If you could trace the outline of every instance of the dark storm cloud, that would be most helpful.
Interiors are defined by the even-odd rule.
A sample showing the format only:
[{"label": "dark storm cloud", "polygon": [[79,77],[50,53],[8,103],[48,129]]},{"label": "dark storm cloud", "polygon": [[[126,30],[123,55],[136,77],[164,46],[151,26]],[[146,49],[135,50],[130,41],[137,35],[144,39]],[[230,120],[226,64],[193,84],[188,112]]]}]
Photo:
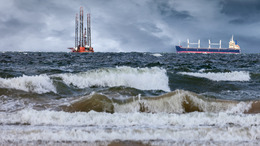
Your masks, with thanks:
[{"label": "dark storm cloud", "polygon": [[222,7],[221,13],[222,13],[230,17],[231,18],[230,23],[239,24],[245,24],[258,22],[260,21],[259,16],[260,18],[260,1],[258,0],[224,0],[220,2],[220,4]]},{"label": "dark storm cloud", "polygon": [[[238,40],[242,49],[245,48],[244,52],[260,52],[258,40],[260,39],[260,23],[259,19],[260,11],[260,1],[256,0],[218,0],[214,1],[202,0],[137,0],[49,0],[0,0],[0,31],[1,35],[0,44],[0,51],[22,51],[26,50],[31,51],[69,51],[65,48],[74,46],[74,28],[75,14],[79,12],[79,6],[84,6],[84,13],[90,12],[92,20],[92,43],[96,51],[107,51],[111,52],[118,51],[145,51],[168,52],[175,52],[174,45],[178,44],[179,40],[185,45],[187,38],[194,42],[200,39],[204,46],[208,46],[207,42],[209,38],[213,41],[218,41],[222,38],[223,46],[227,47],[228,41],[233,33]],[[250,50],[246,49],[250,46]]]},{"label": "dark storm cloud", "polygon": [[[19,20],[15,18],[9,18],[9,19],[4,21],[0,21],[0,28],[1,36],[2,38],[7,37],[9,37],[14,34],[19,32],[20,31],[22,30],[18,28],[22,27],[20,28],[24,28],[28,27],[28,23],[24,22],[22,22]],[[13,29],[8,29],[11,28]]]},{"label": "dark storm cloud", "polygon": [[188,11],[178,11],[173,7],[169,3],[169,1],[156,1],[158,9],[160,14],[168,20],[170,19],[177,20],[183,20],[192,19],[192,17],[189,13]]}]

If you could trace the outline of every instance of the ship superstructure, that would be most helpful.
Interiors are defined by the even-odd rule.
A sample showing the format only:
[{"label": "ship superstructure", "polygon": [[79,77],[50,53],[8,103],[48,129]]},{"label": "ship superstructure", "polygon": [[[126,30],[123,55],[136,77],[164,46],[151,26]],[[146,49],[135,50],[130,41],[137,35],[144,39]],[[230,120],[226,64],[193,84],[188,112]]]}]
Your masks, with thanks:
[{"label": "ship superstructure", "polygon": [[91,22],[90,15],[88,12],[87,17],[87,28],[85,27],[84,29],[84,16],[83,7],[80,7],[80,14],[78,18],[78,14],[76,14],[75,23],[75,47],[73,48],[69,48],[67,49],[71,49],[72,52],[81,52],[79,53],[86,52],[94,52],[94,50],[92,46],[91,45]]},{"label": "ship superstructure", "polygon": [[240,50],[240,46],[236,43],[238,42],[233,40],[233,34],[232,37],[229,43],[229,48],[231,48],[235,49]]},{"label": "ship superstructure", "polygon": [[[229,48],[221,48],[221,41],[220,39],[219,43],[212,43],[209,39],[209,47],[207,48],[201,48],[200,45],[200,40],[198,40],[198,43],[194,43],[190,43],[189,39],[187,39],[187,47],[183,47],[179,45],[180,46],[176,46],[176,49],[177,53],[214,53],[231,54],[239,54],[241,52],[240,47],[237,43],[237,41],[234,41],[233,36],[232,34],[232,37],[229,43]],[[190,45],[195,45],[193,44],[197,45],[196,44],[199,46],[196,48],[190,47]],[[212,46],[220,46],[217,48],[212,48]]]}]

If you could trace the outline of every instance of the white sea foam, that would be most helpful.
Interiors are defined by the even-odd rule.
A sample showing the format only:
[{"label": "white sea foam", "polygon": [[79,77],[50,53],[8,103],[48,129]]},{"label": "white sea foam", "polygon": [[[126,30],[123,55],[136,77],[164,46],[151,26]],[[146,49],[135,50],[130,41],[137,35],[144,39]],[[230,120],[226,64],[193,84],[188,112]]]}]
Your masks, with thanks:
[{"label": "white sea foam", "polygon": [[161,57],[162,55],[158,53],[154,54],[151,54],[156,57]]},{"label": "white sea foam", "polygon": [[192,76],[198,77],[205,78],[215,81],[248,81],[250,80],[250,76],[249,72],[243,71],[234,71],[232,72],[227,72],[215,73],[211,72],[207,73],[203,73],[199,72],[200,73],[186,72],[180,72],[179,74],[187,75]]},{"label": "white sea foam", "polygon": [[17,99],[9,98],[7,96],[1,95],[0,98],[0,111],[16,111],[20,109],[22,109],[26,107],[27,107],[29,106],[24,103],[26,101]]},{"label": "white sea foam", "polygon": [[[35,141],[39,140],[48,141],[107,141],[118,140],[153,140],[176,141],[217,141],[232,142],[257,141],[260,137],[260,114],[240,114],[218,113],[204,113],[196,112],[184,114],[147,113],[115,113],[115,114],[91,112],[87,113],[71,113],[52,111],[38,111],[30,109],[25,109],[19,112],[5,113],[0,112],[0,141]],[[12,125],[17,123],[26,124],[26,126],[16,125]]]},{"label": "white sea foam", "polygon": [[56,93],[56,89],[52,82],[52,81],[49,76],[48,76],[44,74],[40,75],[30,76],[24,75],[20,77],[10,78],[4,79],[6,78],[0,78],[0,87],[3,88],[8,88],[21,90],[29,92],[33,92],[41,94],[43,93],[52,92]]},{"label": "white sea foam", "polygon": [[137,89],[146,90],[159,90],[170,91],[170,89],[168,85],[168,77],[165,69],[157,68],[159,67],[147,68],[137,68],[127,67],[123,66],[125,67],[107,68],[92,70],[76,74],[72,74],[70,73],[66,74],[62,74],[56,75],[62,78],[64,82],[68,85],[73,85],[79,88],[84,88],[94,86],[108,87],[121,86],[132,87]]}]

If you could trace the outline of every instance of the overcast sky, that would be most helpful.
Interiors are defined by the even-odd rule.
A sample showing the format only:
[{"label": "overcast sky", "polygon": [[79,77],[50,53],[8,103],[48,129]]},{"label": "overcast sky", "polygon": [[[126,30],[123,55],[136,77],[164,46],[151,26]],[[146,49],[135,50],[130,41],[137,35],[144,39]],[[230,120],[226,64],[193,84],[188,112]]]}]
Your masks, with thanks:
[{"label": "overcast sky", "polygon": [[96,52],[129,52],[133,51],[142,52],[175,52],[175,47],[181,40],[181,45],[186,46],[186,41],[188,37],[191,42],[197,42],[200,38],[202,47],[208,47],[208,38],[213,42],[218,42],[222,39],[222,47],[227,47],[232,34],[239,44],[243,53],[260,53],[260,0],[0,0],[0,51],[58,51],[69,52],[68,47],[74,47],[75,14],[79,12],[80,5],[84,7],[84,14],[91,13],[92,39],[92,45]]}]

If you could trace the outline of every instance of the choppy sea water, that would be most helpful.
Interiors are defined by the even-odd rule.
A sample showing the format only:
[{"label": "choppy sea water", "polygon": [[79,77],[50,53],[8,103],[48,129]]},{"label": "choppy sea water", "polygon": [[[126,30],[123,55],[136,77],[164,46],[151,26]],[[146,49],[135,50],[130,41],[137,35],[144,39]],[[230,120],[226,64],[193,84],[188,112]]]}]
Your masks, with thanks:
[{"label": "choppy sea water", "polygon": [[241,54],[237,55],[229,54],[197,54],[153,53],[101,53],[83,54],[71,53],[1,52],[0,57],[0,144],[39,145],[69,145],[73,144],[82,145],[166,145],[191,144],[200,145],[260,145],[260,54]]}]

